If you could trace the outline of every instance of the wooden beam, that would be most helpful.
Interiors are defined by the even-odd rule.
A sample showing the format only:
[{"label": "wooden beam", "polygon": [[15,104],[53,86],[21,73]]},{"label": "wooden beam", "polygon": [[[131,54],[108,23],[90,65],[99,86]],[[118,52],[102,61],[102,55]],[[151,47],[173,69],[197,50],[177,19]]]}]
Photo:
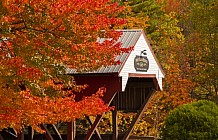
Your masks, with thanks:
[{"label": "wooden beam", "polygon": [[4,140],[4,139],[0,133],[0,140]]},{"label": "wooden beam", "polygon": [[44,124],[41,124],[40,127],[47,132],[44,134],[47,140],[55,140],[53,139],[51,134],[47,128]]},{"label": "wooden beam", "polygon": [[153,78],[153,82],[157,91],[161,91],[158,81],[156,78]]},{"label": "wooden beam", "polygon": [[49,127],[51,127],[55,134],[58,138],[58,140],[63,140],[60,133],[59,132],[57,128],[54,124],[48,124]]},{"label": "wooden beam", "polygon": [[28,134],[27,139],[29,140],[33,140],[34,135],[34,131],[32,127],[28,126]]},{"label": "wooden beam", "polygon": [[111,139],[116,140],[118,140],[118,113],[116,112],[118,112],[116,109],[112,111],[112,123],[113,127],[112,125],[113,131],[113,138]]},{"label": "wooden beam", "polygon": [[[90,140],[95,130],[102,118],[104,114],[100,115],[98,115],[95,120],[93,124],[87,134],[84,140]],[[109,106],[110,105],[114,98],[117,93],[116,91],[111,97],[111,95],[106,97],[105,100],[105,104],[106,102]]]},{"label": "wooden beam", "polygon": [[18,137],[18,135],[16,131],[12,128],[7,128],[9,129],[5,129],[1,131],[0,132],[0,140],[9,140],[7,139],[14,140],[19,140]]},{"label": "wooden beam", "polygon": [[[11,136],[9,137],[12,137],[16,139],[17,138],[17,134],[14,130],[14,129],[10,129],[10,128],[7,130],[2,130],[5,132],[9,135]],[[11,130],[13,130],[14,132],[14,133],[10,131]]]},{"label": "wooden beam", "polygon": [[156,78],[156,74],[143,74],[133,73],[129,73],[128,76],[131,77],[145,78]]},{"label": "wooden beam", "polygon": [[22,130],[21,132],[17,133],[17,140],[24,140],[24,131]]},{"label": "wooden beam", "polygon": [[7,132],[11,135],[17,137],[17,133],[18,134],[16,130],[13,128],[9,128]]},{"label": "wooden beam", "polygon": [[68,122],[67,125],[67,140],[75,140],[76,136],[76,121],[72,121],[74,122]]},{"label": "wooden beam", "polygon": [[87,134],[84,140],[90,140],[96,128],[101,120],[103,116],[103,113],[102,115],[98,115],[95,120],[93,124]]},{"label": "wooden beam", "polygon": [[140,118],[147,107],[148,103],[149,103],[153,96],[156,91],[157,90],[152,89],[149,93],[146,99],[140,108],[135,117],[131,123],[129,128],[125,134],[123,138],[123,140],[128,140],[133,129],[136,123],[137,124],[139,120],[139,118]]},{"label": "wooden beam", "polygon": [[[96,133],[99,140],[102,140],[102,138],[100,134],[100,133],[96,127],[95,132]],[[90,124],[92,126],[94,122],[91,120],[89,116],[86,116],[86,118]]]}]

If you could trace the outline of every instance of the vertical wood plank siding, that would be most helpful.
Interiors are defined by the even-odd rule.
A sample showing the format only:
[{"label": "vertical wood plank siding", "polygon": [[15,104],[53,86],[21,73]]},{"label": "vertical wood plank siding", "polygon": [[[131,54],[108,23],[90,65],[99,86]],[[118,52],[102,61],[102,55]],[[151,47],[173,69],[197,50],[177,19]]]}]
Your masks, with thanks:
[{"label": "vertical wood plank siding", "polygon": [[141,106],[144,102],[148,95],[152,89],[155,89],[155,87],[153,83],[152,78],[129,78],[129,80],[125,91],[124,92],[120,92],[116,95],[112,105],[116,107],[117,110],[123,110],[127,112],[136,112]]},{"label": "vertical wood plank siding", "polygon": [[107,103],[116,92],[120,92],[121,90],[121,78],[116,76],[118,75],[116,74],[103,74],[105,75],[98,74],[100,75],[96,74],[98,75],[74,75],[75,80],[77,84],[87,84],[88,86],[89,87],[81,92],[83,93],[76,93],[76,101],[77,101],[81,100],[83,96],[90,96],[98,91],[99,88],[104,87],[106,88],[106,92],[103,97],[103,100]]}]

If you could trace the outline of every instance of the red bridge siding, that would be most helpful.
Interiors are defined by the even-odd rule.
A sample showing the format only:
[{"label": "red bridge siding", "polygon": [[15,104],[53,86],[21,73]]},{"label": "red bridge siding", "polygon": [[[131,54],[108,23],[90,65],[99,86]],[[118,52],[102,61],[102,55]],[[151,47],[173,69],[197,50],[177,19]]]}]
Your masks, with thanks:
[{"label": "red bridge siding", "polygon": [[110,101],[110,100],[114,95],[117,92],[121,92],[122,88],[121,86],[122,84],[121,78],[117,76],[117,74],[107,74],[102,75],[100,74],[94,75],[90,75],[87,74],[83,75],[74,75],[75,80],[77,84],[82,84],[80,85],[87,84],[88,86],[88,88],[87,88],[81,92],[80,93],[76,93],[76,101],[77,101],[81,100],[83,96],[90,96],[98,91],[99,88],[104,87],[106,88],[106,92],[103,98],[102,98],[106,103]]}]

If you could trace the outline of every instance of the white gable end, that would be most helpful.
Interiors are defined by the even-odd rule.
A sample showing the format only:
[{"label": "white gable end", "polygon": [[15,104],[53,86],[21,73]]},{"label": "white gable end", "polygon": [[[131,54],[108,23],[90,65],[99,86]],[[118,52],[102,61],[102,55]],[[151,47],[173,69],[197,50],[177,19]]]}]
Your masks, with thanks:
[{"label": "white gable end", "polygon": [[[125,63],[122,69],[119,74],[122,78],[122,91],[125,91],[125,89],[128,79],[130,73],[139,74],[148,74],[156,75],[156,78],[158,82],[160,88],[162,91],[162,79],[164,76],[157,63],[153,55],[152,51],[148,45],[144,36],[142,32],[137,42],[134,47],[134,49],[130,54]],[[148,72],[142,71],[136,71],[135,67],[134,66],[134,60],[136,56],[140,56],[140,55],[143,50],[146,50],[147,55],[146,55],[148,59],[149,63],[149,67],[147,71]]]}]

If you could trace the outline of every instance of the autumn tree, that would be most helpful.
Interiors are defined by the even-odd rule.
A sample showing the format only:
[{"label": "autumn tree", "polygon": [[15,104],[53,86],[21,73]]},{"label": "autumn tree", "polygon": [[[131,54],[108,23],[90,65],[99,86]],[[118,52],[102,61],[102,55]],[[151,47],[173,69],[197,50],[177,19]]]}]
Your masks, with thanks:
[{"label": "autumn tree", "polygon": [[216,33],[217,27],[217,17],[216,19],[217,11],[217,2],[213,0],[206,1],[204,0],[195,0],[197,1],[189,0],[175,0],[171,1],[167,0],[162,0],[166,3],[165,8],[169,12],[176,12],[179,20],[179,24],[183,31],[185,38],[183,53],[186,54],[186,67],[190,67],[188,71],[182,72],[189,77],[192,81],[196,83],[196,85],[192,92],[193,97],[200,99],[208,99],[217,100],[217,62],[217,31]]},{"label": "autumn tree", "polygon": [[[124,5],[129,12],[124,17],[128,19],[135,18],[135,21],[129,20],[128,23],[123,25],[123,28],[142,28],[144,29],[152,47],[161,64],[163,69],[165,73],[165,77],[163,83],[164,92],[158,92],[151,103],[149,109],[144,113],[143,120],[136,127],[133,133],[136,135],[158,135],[160,129],[165,119],[171,110],[182,104],[191,102],[191,91],[196,84],[185,74],[190,70],[188,66],[188,59],[186,59],[185,47],[184,43],[185,39],[183,33],[179,24],[178,13],[175,11],[171,11],[166,9],[167,5],[166,1],[154,0],[121,0],[119,4]],[[143,22],[140,24],[135,24],[137,20],[137,22]]]},{"label": "autumn tree", "polygon": [[[94,115],[101,114],[110,109],[100,98],[106,89],[102,88],[90,97],[85,97],[80,101],[76,102],[74,92],[78,92],[87,87],[87,85],[76,85],[76,81],[72,77],[65,74],[65,69],[68,68],[74,69],[78,72],[82,72],[94,70],[102,66],[115,64],[115,56],[126,50],[120,49],[120,44],[116,42],[121,33],[112,28],[122,24],[126,21],[120,18],[116,18],[118,14],[122,11],[122,7],[115,3],[108,0],[102,0],[98,1],[92,0],[36,0],[2,0],[0,4],[0,83],[0,130],[9,127],[14,128],[19,131],[25,126],[30,126],[39,131],[38,125],[43,123],[55,123],[59,121],[72,121],[87,115]],[[112,38],[100,43],[96,42],[97,37]]]},{"label": "autumn tree", "polygon": [[218,59],[217,54],[218,50],[217,39],[217,14],[218,8],[217,10],[218,5],[217,1],[211,0],[207,1],[201,0],[194,1],[190,0],[189,3],[189,11],[185,13],[186,15],[181,18],[181,26],[183,27],[186,39],[186,48],[188,53],[189,62],[191,69],[190,73],[190,77],[193,81],[197,83],[195,88],[192,93],[196,97],[202,99],[207,99],[218,100],[218,86],[217,82],[218,74],[218,63],[217,65]]}]

